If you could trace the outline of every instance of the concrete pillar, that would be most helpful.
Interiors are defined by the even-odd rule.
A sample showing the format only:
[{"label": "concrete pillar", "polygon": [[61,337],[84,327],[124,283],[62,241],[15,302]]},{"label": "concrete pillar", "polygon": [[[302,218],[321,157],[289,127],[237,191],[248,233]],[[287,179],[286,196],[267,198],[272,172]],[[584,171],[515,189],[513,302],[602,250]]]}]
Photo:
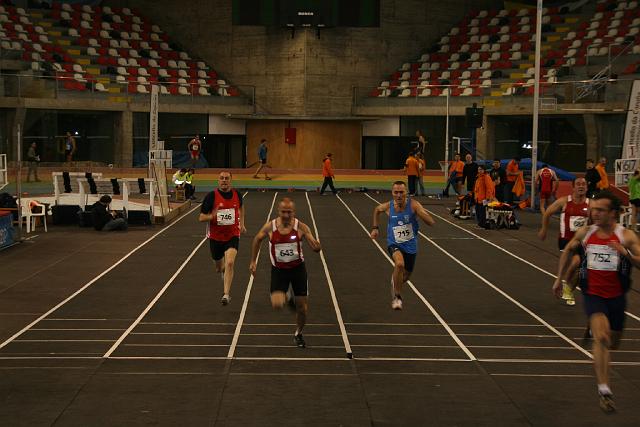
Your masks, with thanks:
[{"label": "concrete pillar", "polygon": [[494,150],[494,134],[493,129],[488,128],[493,122],[487,115],[483,115],[483,127],[477,129],[476,136],[476,142],[477,156],[478,158],[491,159],[493,158]]},{"label": "concrete pillar", "polygon": [[133,113],[129,109],[116,114],[114,121],[114,163],[119,167],[133,167]]},{"label": "concrete pillar", "polygon": [[588,157],[592,159],[597,163],[601,147],[598,139],[598,135],[595,114],[583,114],[584,120],[586,143],[585,151],[586,155],[585,161]]}]

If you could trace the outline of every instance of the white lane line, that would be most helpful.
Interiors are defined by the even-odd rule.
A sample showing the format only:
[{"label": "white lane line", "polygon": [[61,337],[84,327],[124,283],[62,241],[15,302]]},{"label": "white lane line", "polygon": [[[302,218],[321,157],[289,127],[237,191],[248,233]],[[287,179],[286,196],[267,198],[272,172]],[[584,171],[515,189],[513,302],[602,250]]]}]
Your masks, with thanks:
[{"label": "white lane line", "polygon": [[227,344],[123,344],[124,347],[227,347]]},{"label": "white lane line", "polygon": [[448,358],[414,358],[392,357],[365,357],[363,358],[354,358],[360,361],[410,361],[443,362],[470,362],[479,359],[474,359]]},{"label": "white lane line", "polygon": [[117,320],[124,321],[130,321],[133,319],[116,319],[96,318],[46,318],[48,319],[43,319],[43,321],[109,321],[107,320],[113,321]]},{"label": "white lane line", "polygon": [[[323,251],[321,251],[320,256],[324,269],[325,274],[330,292],[331,297],[341,333],[346,353],[348,358],[352,358],[353,356],[349,340],[347,335],[345,326],[339,306],[331,277]],[[304,193],[308,204],[316,237],[320,242],[320,237],[313,211],[307,192]]]},{"label": "white lane line", "polygon": [[102,359],[102,356],[55,356],[1,356],[0,360],[46,360],[50,359],[55,360],[64,360],[87,359]]},{"label": "white lane line", "polygon": [[490,376],[507,376],[512,377],[510,376],[517,377],[541,377],[562,378],[593,378],[595,375],[573,374],[527,374],[505,373],[489,373]]},{"label": "white lane line", "polygon": [[32,328],[31,331],[121,331],[126,330],[123,328]]},{"label": "white lane line", "polygon": [[223,326],[235,326],[235,323],[221,323],[199,322],[140,322],[141,325],[200,325]]},{"label": "white lane line", "polygon": [[13,342],[113,342],[113,340],[13,340]]},{"label": "white lane line", "polygon": [[586,364],[591,365],[593,362],[590,360],[578,359],[580,360],[572,359],[496,359],[482,358],[477,361],[488,363],[539,363],[574,364]]},{"label": "white lane line", "polygon": [[110,356],[146,315],[174,281],[181,272],[187,265],[196,253],[209,238],[205,237],[199,243],[171,277],[169,279],[158,293],[147,306],[138,317],[125,331],[104,355],[103,358],[109,358]]},{"label": "white lane line", "polygon": [[[239,345],[236,347],[251,348],[287,348],[291,349],[293,345]],[[336,349],[343,348],[342,346],[326,345],[313,345],[312,348],[317,349]]]},{"label": "white lane line", "polygon": [[[244,323],[245,326],[283,326],[291,327],[291,323]],[[305,323],[305,328],[312,326],[328,326],[333,327],[337,325],[333,323]],[[627,330],[626,328],[625,331]]]},{"label": "white lane line", "polygon": [[172,335],[185,336],[189,335],[194,336],[229,336],[233,334],[229,333],[216,333],[184,332],[134,332],[129,335]]},{"label": "white lane line", "polygon": [[176,224],[200,206],[197,204],[194,208],[184,214],[172,223],[155,234],[132,250],[111,266],[105,270],[71,295],[43,314],[0,344],[0,350],[4,347],[42,320],[71,300],[123,262],[134,253],[161,234]]},{"label": "white lane line", "polygon": [[283,372],[278,373],[231,373],[228,375],[237,376],[275,376],[279,377],[284,376],[297,376],[302,377],[311,376],[313,377],[318,376],[343,377],[351,377],[356,376],[359,374],[349,373],[299,373]]},{"label": "white lane line", "polygon": [[108,359],[113,360],[225,360],[228,358],[224,356],[217,356],[219,357],[211,356],[149,356],[112,356]]},{"label": "white lane line", "polygon": [[[418,290],[411,281],[407,281],[408,284],[414,292],[445,329],[451,337],[460,347],[469,358],[469,360],[476,360],[476,358],[470,350],[463,343],[435,309]],[[369,231],[356,216],[350,208],[338,194],[337,199],[341,202],[363,230],[368,237],[369,235]],[[394,265],[393,261],[376,240],[371,240],[387,260],[390,264]]]},{"label": "white lane line", "polygon": [[[418,234],[434,246],[449,258],[490,287],[538,321],[579,351],[591,359],[593,359],[593,355],[577,344],[572,340],[542,318],[518,301],[478,273],[459,260],[454,256],[425,235],[424,233],[420,232]],[[377,200],[365,193],[366,196],[376,203],[380,203]]]},{"label": "white lane line", "polygon": [[[429,210],[429,213],[445,222],[450,224],[458,228],[484,242],[502,251],[524,263],[549,276],[555,279],[558,277],[554,274],[544,269],[511,252],[465,228],[460,226],[457,224],[448,220],[445,218]],[[630,317],[637,321],[640,321],[640,317],[625,310],[625,314]]]},{"label": "white lane line", "polygon": [[346,322],[345,325],[352,325],[375,326],[439,326],[437,327],[443,326],[439,323],[378,323],[372,322],[368,323],[348,322]]},{"label": "white lane line", "polygon": [[472,373],[455,373],[433,372],[395,372],[389,371],[391,372],[360,372],[359,375],[389,375],[393,376],[397,375],[408,376],[480,376],[484,374]]},{"label": "white lane line", "polygon": [[[228,360],[234,357],[235,351],[243,324],[246,313],[251,292],[254,280],[254,275],[251,274],[250,276],[245,294],[244,300],[239,318],[227,356]],[[275,192],[272,201],[271,206],[266,218],[265,223],[270,219],[278,192]],[[257,255],[256,264],[259,261],[261,250],[259,250]]]}]

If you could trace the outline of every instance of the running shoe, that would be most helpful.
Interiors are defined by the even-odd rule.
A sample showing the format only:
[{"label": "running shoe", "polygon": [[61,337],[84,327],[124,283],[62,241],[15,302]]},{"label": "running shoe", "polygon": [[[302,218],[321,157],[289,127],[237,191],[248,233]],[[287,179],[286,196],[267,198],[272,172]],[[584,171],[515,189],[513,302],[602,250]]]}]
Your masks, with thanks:
[{"label": "running shoe", "polygon": [[298,348],[306,348],[306,344],[304,340],[303,336],[300,332],[300,334],[294,335],[294,342]]},{"label": "running shoe", "polygon": [[600,394],[599,392],[599,404],[601,409],[606,413],[610,413],[615,412],[616,409],[612,394]]},{"label": "running shoe", "polygon": [[402,310],[402,300],[400,296],[396,296],[392,299],[391,306],[393,310]]},{"label": "running shoe", "polygon": [[562,295],[562,299],[565,301],[566,305],[573,306],[575,305],[575,299],[573,291],[570,285],[568,285],[566,281],[562,281],[562,286],[563,290]]},{"label": "running shoe", "polygon": [[225,306],[229,304],[231,299],[229,295],[228,294],[224,294],[221,299],[221,304]]}]

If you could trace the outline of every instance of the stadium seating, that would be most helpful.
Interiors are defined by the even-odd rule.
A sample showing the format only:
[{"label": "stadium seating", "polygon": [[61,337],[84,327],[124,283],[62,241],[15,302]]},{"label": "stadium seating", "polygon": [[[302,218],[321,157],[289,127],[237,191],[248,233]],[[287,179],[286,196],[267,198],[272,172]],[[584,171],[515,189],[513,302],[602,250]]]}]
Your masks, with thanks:
[{"label": "stadium seating", "polygon": [[161,94],[181,96],[239,96],[239,92],[221,79],[212,67],[178,47],[159,26],[152,23],[135,9],[111,7],[102,7],[54,2],[51,9],[25,9],[0,3],[0,47],[3,57],[22,61],[25,69],[36,75],[41,74],[54,76],[63,91],[142,94],[149,94],[152,83],[162,85]]},{"label": "stadium seating", "polygon": [[[416,61],[403,63],[388,79],[381,82],[377,89],[369,94],[374,97],[445,96],[488,96],[492,97],[533,95],[536,13],[535,8],[472,11]],[[581,10],[572,11],[567,7],[543,8],[541,59],[541,95],[553,90],[552,85],[558,81],[558,72],[562,67],[574,69],[592,64],[625,55],[623,72],[629,74],[638,72],[638,63],[632,55],[640,55],[640,9],[637,1],[601,0]]]}]

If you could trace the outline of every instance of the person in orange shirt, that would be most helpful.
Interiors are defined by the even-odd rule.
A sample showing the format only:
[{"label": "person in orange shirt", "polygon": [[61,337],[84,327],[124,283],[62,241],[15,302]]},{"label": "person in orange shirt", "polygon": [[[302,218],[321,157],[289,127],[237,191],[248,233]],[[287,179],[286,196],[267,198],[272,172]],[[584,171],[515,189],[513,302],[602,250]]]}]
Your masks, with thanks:
[{"label": "person in orange shirt", "polygon": [[474,195],[476,206],[476,217],[479,227],[486,228],[486,205],[490,202],[496,200],[495,193],[495,186],[491,178],[490,174],[485,173],[485,169],[484,165],[478,165],[478,173],[474,188]]},{"label": "person in orange shirt", "polygon": [[504,186],[505,195],[504,199],[507,204],[513,204],[513,196],[514,196],[512,191],[515,183],[520,172],[519,168],[520,158],[515,156],[507,165],[506,170],[506,182]]},{"label": "person in orange shirt", "polygon": [[463,174],[464,164],[460,159],[460,154],[455,152],[454,160],[450,162],[449,171],[449,179],[446,187],[443,191],[443,196],[448,198],[449,194],[449,187],[452,185],[457,194],[460,194],[462,189]]},{"label": "person in orange shirt", "polygon": [[323,171],[322,171],[324,179],[320,192],[320,195],[324,195],[324,191],[328,185],[335,196],[337,192],[334,186],[333,182],[334,176],[334,172],[332,166],[332,153],[327,153],[327,154],[323,161]]},{"label": "person in orange shirt", "polygon": [[419,174],[419,160],[415,157],[415,153],[411,152],[408,157],[405,163],[405,171],[407,175],[408,179],[409,195],[414,196],[416,192],[416,185],[418,180]]},{"label": "person in orange shirt", "polygon": [[599,161],[595,168],[600,176],[600,180],[597,184],[597,188],[600,190],[605,190],[609,188],[608,176],[605,169],[607,160],[604,156]]}]

